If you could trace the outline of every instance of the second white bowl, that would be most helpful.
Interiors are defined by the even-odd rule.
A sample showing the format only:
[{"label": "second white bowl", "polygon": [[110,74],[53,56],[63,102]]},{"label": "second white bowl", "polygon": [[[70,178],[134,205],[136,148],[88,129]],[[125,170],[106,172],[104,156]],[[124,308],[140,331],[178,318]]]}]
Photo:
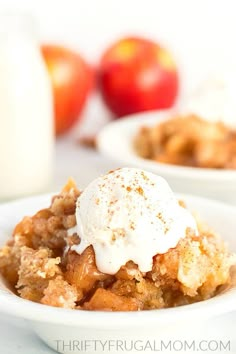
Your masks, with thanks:
[{"label": "second white bowl", "polygon": [[209,197],[225,201],[236,204],[236,170],[223,170],[178,166],[156,162],[151,160],[144,159],[138,156],[133,147],[133,140],[140,128],[145,125],[155,125],[172,117],[177,113],[170,110],[163,111],[155,111],[136,114],[113,122],[104,127],[99,134],[97,139],[98,147],[101,153],[116,161],[121,166],[135,166],[152,172],[160,175],[165,178],[176,192],[187,193]]}]

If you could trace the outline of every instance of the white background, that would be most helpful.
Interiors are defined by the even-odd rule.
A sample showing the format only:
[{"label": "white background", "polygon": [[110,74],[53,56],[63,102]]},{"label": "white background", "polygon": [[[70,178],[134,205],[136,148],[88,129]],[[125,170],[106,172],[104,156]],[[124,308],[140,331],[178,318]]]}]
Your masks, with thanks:
[{"label": "white background", "polygon": [[27,0],[0,0],[0,10],[12,10],[32,13],[39,20],[41,40],[49,42],[60,42],[78,50],[91,62],[96,63],[102,52],[111,41],[123,35],[132,34],[138,34],[154,38],[172,50],[183,73],[183,82],[188,91],[193,87],[210,71],[222,65],[226,65],[230,62],[236,62],[236,45],[235,41],[236,27],[236,0]]},{"label": "white background", "polygon": [[[40,38],[42,42],[58,42],[78,50],[87,60],[96,65],[104,49],[115,39],[130,34],[143,35],[157,40],[172,51],[180,68],[182,83],[182,90],[183,96],[189,95],[194,89],[209,73],[226,68],[232,67],[236,69],[236,0],[84,0],[0,0],[0,11],[11,10],[32,13],[37,19],[40,26]],[[63,140],[58,143],[57,151],[56,172],[57,177],[54,183],[55,188],[64,183],[69,173],[74,176],[82,185],[86,184],[88,177],[91,179],[111,167],[117,167],[99,158],[96,154],[75,148],[71,140]],[[100,121],[106,113],[99,100],[96,104],[89,105],[85,114],[87,118]],[[94,124],[88,123],[88,128],[92,130]]]}]

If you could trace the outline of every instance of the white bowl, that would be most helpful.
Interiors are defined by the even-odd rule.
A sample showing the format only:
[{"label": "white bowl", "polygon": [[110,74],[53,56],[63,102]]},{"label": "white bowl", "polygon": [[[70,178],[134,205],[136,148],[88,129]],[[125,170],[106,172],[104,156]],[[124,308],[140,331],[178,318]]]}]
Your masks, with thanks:
[{"label": "white bowl", "polygon": [[[94,347],[95,343],[112,343],[130,343],[137,340],[139,345],[148,341],[183,339],[195,340],[199,335],[199,331],[207,319],[211,320],[210,326],[214,329],[214,317],[236,310],[236,288],[232,289],[207,301],[202,302],[176,308],[135,312],[119,312],[121,313],[79,311],[56,308],[27,301],[11,293],[0,284],[0,311],[6,313],[26,319],[39,337],[51,347],[63,353],[69,354],[82,352],[78,345],[87,343],[87,349],[82,351],[91,354],[100,353],[116,353],[116,349],[107,347],[103,350]],[[190,210],[195,211],[228,242],[231,250],[236,252],[236,208],[222,203],[185,195],[178,196],[185,201]],[[32,214],[48,205],[51,196],[40,196],[0,205],[0,241],[2,245],[10,235],[14,226],[23,216]],[[123,353],[137,353],[137,350],[129,351],[123,351]],[[73,351],[68,345],[74,345]],[[66,345],[63,352],[62,343]],[[166,350],[165,354],[174,352]]]},{"label": "white bowl", "polygon": [[142,126],[147,125],[153,125],[166,120],[174,116],[177,113],[169,109],[164,111],[155,111],[136,114],[113,122],[104,127],[99,134],[97,139],[98,147],[101,153],[113,159],[122,166],[131,165],[136,166],[160,175],[167,179],[171,186],[176,192],[187,193],[209,197],[229,202],[236,204],[236,170],[222,170],[177,166],[169,164],[161,163],[139,157],[133,147],[133,141],[134,137]]}]

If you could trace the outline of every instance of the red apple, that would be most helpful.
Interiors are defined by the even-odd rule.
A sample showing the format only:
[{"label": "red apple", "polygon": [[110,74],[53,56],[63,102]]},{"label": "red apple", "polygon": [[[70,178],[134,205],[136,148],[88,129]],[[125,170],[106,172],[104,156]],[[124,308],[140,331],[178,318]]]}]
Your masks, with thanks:
[{"label": "red apple", "polygon": [[171,107],[174,103],[178,93],[179,82],[177,69],[174,61],[170,53],[165,49],[156,43],[146,39],[130,37],[122,39],[115,43],[106,51],[101,60],[99,72],[99,84],[102,96],[109,109],[118,117],[128,114],[155,109],[162,109]]},{"label": "red apple", "polygon": [[61,46],[53,45],[42,45],[42,52],[46,62],[51,80],[53,89],[54,101],[56,135],[60,135],[68,131],[76,122],[78,120],[83,109],[87,98],[93,83],[93,72],[89,66],[79,54]]}]

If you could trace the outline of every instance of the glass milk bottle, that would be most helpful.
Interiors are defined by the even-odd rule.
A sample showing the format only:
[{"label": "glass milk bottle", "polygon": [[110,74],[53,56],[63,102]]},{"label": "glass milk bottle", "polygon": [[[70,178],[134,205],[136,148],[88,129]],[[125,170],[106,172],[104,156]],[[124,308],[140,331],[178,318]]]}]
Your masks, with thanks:
[{"label": "glass milk bottle", "polygon": [[34,24],[30,18],[13,15],[0,15],[0,201],[46,191],[50,185],[52,174],[54,137],[53,124],[53,107],[51,86],[47,70],[40,51],[40,47],[35,34]]}]

